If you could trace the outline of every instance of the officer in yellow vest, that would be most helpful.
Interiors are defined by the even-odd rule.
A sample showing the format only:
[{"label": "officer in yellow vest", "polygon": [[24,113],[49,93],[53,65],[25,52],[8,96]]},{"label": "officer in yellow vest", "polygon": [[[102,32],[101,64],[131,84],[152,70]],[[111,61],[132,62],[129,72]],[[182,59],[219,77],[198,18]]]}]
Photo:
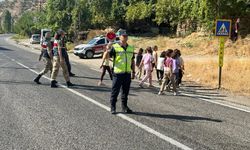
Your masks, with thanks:
[{"label": "officer in yellow vest", "polygon": [[47,32],[45,35],[45,40],[42,42],[41,47],[42,45],[42,50],[41,55],[43,58],[44,64],[45,62],[45,67],[34,80],[37,84],[41,84],[41,82],[39,81],[42,76],[43,75],[50,71],[51,73],[52,71],[52,51],[51,36],[50,32]]},{"label": "officer in yellow vest", "polygon": [[133,79],[135,74],[134,52],[134,47],[131,46],[127,44],[128,36],[125,30],[121,29],[117,31],[117,33],[120,39],[120,43],[113,44],[112,48],[109,52],[110,56],[110,58],[113,58],[113,79],[111,96],[110,100],[111,104],[111,114],[116,114],[116,105],[118,94],[119,96],[120,89],[122,89],[121,100],[122,98],[122,112],[127,113],[133,113],[133,112],[127,105],[129,90],[130,90],[131,78]]},{"label": "officer in yellow vest", "polygon": [[58,74],[60,66],[61,66],[63,73],[64,78],[65,78],[67,86],[70,87],[75,85],[70,82],[70,81],[68,69],[65,61],[66,53],[67,53],[66,51],[65,44],[63,39],[65,35],[65,32],[63,30],[59,30],[55,35],[55,38],[53,48],[53,67],[51,77],[51,87],[54,88],[59,87],[56,84],[56,78]]}]

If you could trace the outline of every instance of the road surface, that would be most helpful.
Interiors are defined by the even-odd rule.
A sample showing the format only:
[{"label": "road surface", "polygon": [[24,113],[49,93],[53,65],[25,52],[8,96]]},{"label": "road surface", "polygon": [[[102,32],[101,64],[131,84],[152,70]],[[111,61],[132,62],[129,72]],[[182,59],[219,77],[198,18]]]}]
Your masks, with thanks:
[{"label": "road surface", "polygon": [[[106,86],[100,87],[96,86],[100,73],[94,70],[89,66],[76,63],[73,64],[73,70],[78,76],[71,78],[72,83],[78,84],[74,87],[69,89],[65,86],[65,82],[60,71],[58,80],[61,86],[56,89],[51,89],[48,76],[41,79],[42,85],[36,85],[33,81],[38,72],[42,70],[43,66],[42,62],[37,61],[38,55],[20,46],[14,45],[7,41],[9,35],[0,35],[0,145],[0,149],[6,150],[9,149],[54,149],[113,150],[166,150],[185,149],[208,150],[212,149],[217,150],[250,150],[250,112],[201,100],[195,97],[191,97],[186,95],[174,96],[170,93],[161,96],[157,96],[158,88],[143,89],[139,88],[138,82],[133,81],[129,98],[129,106],[136,113],[128,115],[120,113],[117,115],[111,115],[109,111],[109,102],[111,83],[106,75],[105,80]],[[117,104],[117,111],[120,112],[120,99]]]}]

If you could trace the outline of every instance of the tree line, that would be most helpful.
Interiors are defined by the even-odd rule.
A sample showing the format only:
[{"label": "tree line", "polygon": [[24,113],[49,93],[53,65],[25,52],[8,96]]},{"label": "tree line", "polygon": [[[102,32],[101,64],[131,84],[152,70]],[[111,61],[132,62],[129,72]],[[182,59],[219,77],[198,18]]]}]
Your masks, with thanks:
[{"label": "tree line", "polygon": [[[188,32],[192,32],[201,29],[209,32],[213,30],[215,18],[222,18],[235,19],[239,17],[249,17],[250,11],[250,0],[47,0],[46,5],[42,10],[25,12],[15,21],[14,30],[17,34],[28,35],[45,27],[50,28],[55,31],[60,28],[71,34],[75,35],[78,31],[82,31],[90,29],[103,29],[107,27],[120,28],[125,28],[133,33],[143,33],[151,31],[151,27],[158,29],[160,33],[168,33],[173,34],[184,28]],[[3,30],[8,30],[10,17],[5,14],[2,26]]]}]

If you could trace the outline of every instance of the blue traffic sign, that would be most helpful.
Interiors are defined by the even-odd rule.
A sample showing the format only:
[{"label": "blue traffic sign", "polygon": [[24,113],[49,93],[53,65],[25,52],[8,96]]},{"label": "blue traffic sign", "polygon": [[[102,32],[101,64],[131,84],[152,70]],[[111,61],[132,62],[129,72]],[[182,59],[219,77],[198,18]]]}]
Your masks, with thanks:
[{"label": "blue traffic sign", "polygon": [[230,36],[231,34],[231,20],[218,19],[216,22],[216,31],[215,36]]}]

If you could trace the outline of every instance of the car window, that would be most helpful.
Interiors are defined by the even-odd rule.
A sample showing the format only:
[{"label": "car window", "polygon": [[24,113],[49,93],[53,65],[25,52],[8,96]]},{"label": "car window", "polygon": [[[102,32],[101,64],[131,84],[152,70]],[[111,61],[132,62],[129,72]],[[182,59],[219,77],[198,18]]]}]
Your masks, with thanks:
[{"label": "car window", "polygon": [[103,38],[102,40],[101,38],[98,42],[97,40],[97,45],[101,44],[105,44],[105,39]]},{"label": "car window", "polygon": [[91,45],[95,43],[96,41],[96,39],[93,39],[89,41],[88,44],[92,44]]},{"label": "car window", "polygon": [[36,35],[35,35],[31,38],[36,39],[40,38],[40,36]]}]

